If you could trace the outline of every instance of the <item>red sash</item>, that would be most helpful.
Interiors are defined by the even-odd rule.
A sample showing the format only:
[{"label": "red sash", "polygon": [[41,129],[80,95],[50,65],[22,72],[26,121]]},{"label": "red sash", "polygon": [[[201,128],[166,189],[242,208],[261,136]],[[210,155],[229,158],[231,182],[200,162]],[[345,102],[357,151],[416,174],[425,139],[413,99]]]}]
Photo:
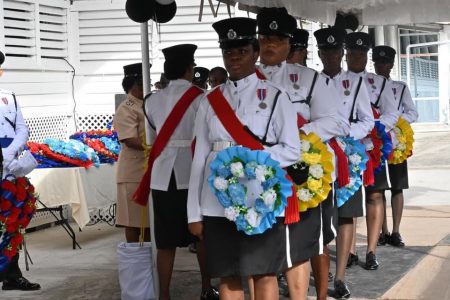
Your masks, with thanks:
[{"label": "red sash", "polygon": [[133,201],[140,205],[145,206],[148,202],[148,198],[150,191],[151,176],[153,163],[162,152],[167,144],[175,129],[176,129],[185,113],[194,100],[203,92],[199,87],[191,86],[182,96],[178,101],[166,119],[161,129],[154,142],[148,159],[148,163],[146,171],[140,182],[139,186],[133,195]]},{"label": "red sash", "polygon": [[[248,132],[244,128],[244,127],[223,95],[219,88],[216,88],[215,90],[208,94],[207,98],[211,106],[224,127],[237,144],[247,147],[253,150],[262,150],[264,149],[263,145]],[[288,204],[285,210],[285,224],[290,224],[298,222],[300,220],[296,193],[294,185],[292,185],[292,196],[288,198]],[[285,176],[288,178],[292,183],[292,181],[288,175]]]},{"label": "red sash", "polygon": [[256,68],[255,72],[258,78],[258,79],[265,80],[267,79],[265,75],[258,69],[260,68]]}]

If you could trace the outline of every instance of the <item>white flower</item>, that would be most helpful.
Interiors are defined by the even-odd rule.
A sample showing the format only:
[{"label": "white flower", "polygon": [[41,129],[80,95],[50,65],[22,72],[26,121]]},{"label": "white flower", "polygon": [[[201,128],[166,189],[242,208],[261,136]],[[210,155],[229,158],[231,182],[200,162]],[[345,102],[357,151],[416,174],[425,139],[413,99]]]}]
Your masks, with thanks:
[{"label": "white flower", "polygon": [[245,217],[246,221],[250,224],[249,225],[255,228],[258,227],[261,221],[261,218],[257,212],[254,208],[249,208],[251,209],[248,209],[246,214]]},{"label": "white flower", "polygon": [[405,151],[406,149],[406,144],[403,143],[399,143],[396,148],[401,151]]},{"label": "white flower", "polygon": [[369,138],[365,138],[362,140],[364,145],[365,145],[366,150],[369,151],[373,150],[374,146],[373,141]]},{"label": "white flower", "polygon": [[308,152],[310,150],[311,146],[311,144],[307,141],[301,141],[301,151],[304,152]]},{"label": "white flower", "polygon": [[350,163],[354,165],[358,165],[360,164],[362,160],[360,155],[356,153],[355,153],[351,155],[350,154],[349,159]]},{"label": "white flower", "polygon": [[312,199],[313,195],[308,189],[303,188],[298,190],[297,191],[297,196],[301,201],[306,202],[310,201]]},{"label": "white flower", "polygon": [[315,178],[317,179],[322,178],[324,173],[323,170],[322,166],[320,164],[316,164],[309,167],[309,174],[310,174]]},{"label": "white flower", "polygon": [[255,169],[255,171],[256,179],[261,182],[264,182],[266,180],[265,176],[267,173],[266,167],[264,166],[258,165]]},{"label": "white flower", "polygon": [[397,135],[401,134],[401,130],[397,127],[394,127],[393,130],[396,135]]},{"label": "white flower", "polygon": [[241,162],[233,162],[235,163],[231,163],[230,166],[231,173],[236,177],[244,177],[244,168]]},{"label": "white flower", "polygon": [[354,186],[356,182],[356,178],[352,177],[350,177],[350,181],[347,185],[348,188],[353,188],[353,186]]},{"label": "white flower", "polygon": [[225,179],[221,177],[216,177],[214,180],[214,186],[217,190],[221,191],[225,191],[228,187],[228,181]]},{"label": "white flower", "polygon": [[261,197],[263,200],[266,206],[271,210],[273,210],[273,206],[277,197],[277,195],[274,189],[271,188],[263,193],[262,193]]},{"label": "white flower", "polygon": [[237,220],[236,219],[239,215],[239,211],[235,208],[232,206],[228,206],[230,207],[225,208],[224,216],[229,220],[233,221]]}]

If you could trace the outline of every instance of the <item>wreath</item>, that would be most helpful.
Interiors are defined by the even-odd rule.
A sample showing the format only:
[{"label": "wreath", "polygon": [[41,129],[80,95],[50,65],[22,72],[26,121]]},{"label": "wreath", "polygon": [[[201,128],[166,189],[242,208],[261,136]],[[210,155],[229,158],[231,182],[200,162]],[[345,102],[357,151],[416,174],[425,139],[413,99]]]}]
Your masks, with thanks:
[{"label": "wreath", "polygon": [[385,127],[378,119],[375,123],[374,127],[366,138],[363,139],[363,142],[371,158],[373,165],[374,175],[381,171],[384,166],[386,161],[389,157],[389,155],[392,151],[392,141],[389,135],[385,130]]},{"label": "wreath", "polygon": [[350,182],[346,185],[340,188],[336,188],[336,192],[337,206],[340,207],[346,203],[352,195],[353,195],[357,192],[363,183],[362,181],[361,174],[366,168],[366,164],[368,160],[368,157],[366,151],[366,146],[359,141],[354,139],[351,137],[338,137],[336,139],[339,145],[343,150],[347,157],[348,161]]},{"label": "wreath", "polygon": [[287,204],[287,198],[292,195],[291,183],[286,177],[286,172],[279,165],[279,163],[271,158],[269,153],[259,150],[253,150],[243,147],[230,147],[218,153],[216,157],[210,164],[211,174],[208,179],[209,185],[219,202],[225,209],[225,217],[229,220],[235,222],[238,230],[243,232],[248,235],[260,234],[271,228],[276,221],[276,217],[281,215],[284,211]]},{"label": "wreath", "polygon": [[399,116],[397,123],[393,129],[393,133],[394,133],[398,142],[397,144],[391,153],[389,157],[388,163],[393,164],[399,164],[405,161],[408,157],[412,155],[412,152],[414,140],[414,132],[410,124],[403,118]]},{"label": "wreath", "polygon": [[90,130],[85,132],[81,131],[77,132],[69,137],[72,139],[77,140],[83,143],[92,148],[96,152],[99,157],[100,163],[113,163],[118,160],[118,156],[121,148],[118,138],[117,132],[113,130],[105,129],[100,129],[98,130]]},{"label": "wreath", "polygon": [[9,176],[1,182],[0,203],[0,271],[4,270],[12,259],[16,254],[23,239],[23,233],[34,215],[36,208],[36,197],[34,187],[26,177],[17,177]]},{"label": "wreath", "polygon": [[300,134],[301,144],[301,154],[302,160],[299,162],[308,166],[308,175],[306,180],[304,183],[295,186],[296,190],[296,194],[299,200],[299,211],[303,212],[310,208],[318,207],[319,203],[325,200],[331,190],[332,176],[332,172],[334,171],[333,160],[333,156],[328,150],[327,146],[321,141],[319,136],[311,132],[307,136],[303,133]]}]

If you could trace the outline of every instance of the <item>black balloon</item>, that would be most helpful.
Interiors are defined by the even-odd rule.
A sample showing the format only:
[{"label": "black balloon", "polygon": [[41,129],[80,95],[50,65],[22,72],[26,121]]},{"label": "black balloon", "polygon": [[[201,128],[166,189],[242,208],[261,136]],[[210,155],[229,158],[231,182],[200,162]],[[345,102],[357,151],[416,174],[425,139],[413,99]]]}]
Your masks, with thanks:
[{"label": "black balloon", "polygon": [[358,28],[359,24],[359,22],[356,16],[352,14],[349,14],[345,16],[345,28],[352,31],[353,32]]},{"label": "black balloon", "polygon": [[154,13],[152,17],[153,20],[158,23],[166,23],[173,19],[175,15],[177,10],[177,6],[175,1],[167,5],[162,5],[157,2],[154,2]]},{"label": "black balloon", "polygon": [[130,19],[136,22],[141,23],[146,22],[150,20],[154,14],[155,4],[156,2],[153,0],[127,0],[126,2],[125,9],[127,14]]}]

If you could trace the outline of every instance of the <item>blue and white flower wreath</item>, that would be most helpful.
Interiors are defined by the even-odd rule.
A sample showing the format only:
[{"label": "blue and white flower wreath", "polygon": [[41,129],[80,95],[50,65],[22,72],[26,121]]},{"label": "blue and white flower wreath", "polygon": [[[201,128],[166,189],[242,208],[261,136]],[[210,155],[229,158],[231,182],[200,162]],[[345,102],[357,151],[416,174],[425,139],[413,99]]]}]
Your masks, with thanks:
[{"label": "blue and white flower wreath", "polygon": [[282,213],[287,205],[287,198],[292,195],[291,182],[285,178],[286,172],[279,165],[279,163],[271,158],[269,153],[259,150],[253,150],[243,147],[230,147],[218,153],[216,157],[210,164],[211,174],[208,179],[209,186],[218,199],[219,203],[225,208],[225,217],[230,220],[235,222],[238,230],[242,231],[248,235],[260,234],[270,228],[276,221],[276,217]]},{"label": "blue and white flower wreath", "polygon": [[344,151],[348,159],[349,171],[350,182],[346,186],[336,189],[337,206],[340,207],[348,201],[350,197],[356,193],[363,183],[362,181],[361,174],[366,168],[366,164],[368,160],[368,155],[367,155],[365,146],[358,140],[356,140],[351,137],[338,137],[337,140],[339,144]]}]

